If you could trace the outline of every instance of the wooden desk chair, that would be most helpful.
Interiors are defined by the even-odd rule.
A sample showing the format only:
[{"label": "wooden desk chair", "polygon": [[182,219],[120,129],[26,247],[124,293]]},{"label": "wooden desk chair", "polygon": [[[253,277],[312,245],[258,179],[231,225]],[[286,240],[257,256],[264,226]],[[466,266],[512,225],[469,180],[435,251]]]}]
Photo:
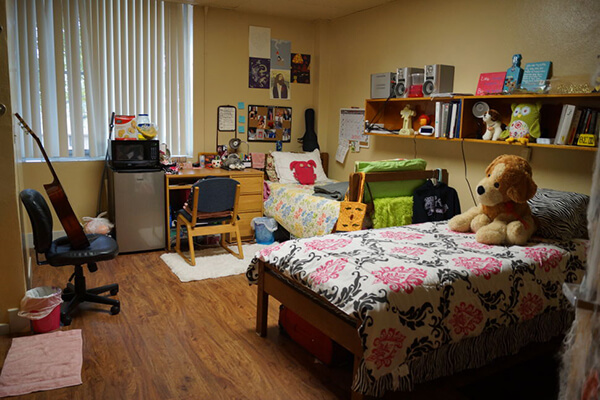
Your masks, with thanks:
[{"label": "wooden desk chair", "polygon": [[[200,180],[192,186],[191,198],[187,205],[178,212],[176,234],[176,250],[190,265],[195,266],[195,261],[193,237],[217,234],[221,234],[220,245],[231,254],[243,260],[243,253],[238,221],[238,208],[240,189],[240,185],[238,181],[228,178],[215,177]],[[183,253],[180,246],[181,239],[180,235],[182,225],[187,229],[190,256],[189,260]],[[225,234],[235,233],[238,249],[237,254],[225,244]]]}]

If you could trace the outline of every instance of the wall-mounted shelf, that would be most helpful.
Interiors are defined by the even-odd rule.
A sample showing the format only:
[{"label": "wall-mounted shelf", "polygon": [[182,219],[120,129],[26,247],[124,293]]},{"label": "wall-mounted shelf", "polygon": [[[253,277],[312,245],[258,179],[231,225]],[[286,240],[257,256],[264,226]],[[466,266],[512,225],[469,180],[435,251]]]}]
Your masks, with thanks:
[{"label": "wall-mounted shelf", "polygon": [[458,96],[450,98],[416,98],[370,99],[366,100],[365,111],[365,120],[371,122],[382,123],[386,130],[400,130],[403,122],[399,112],[408,104],[416,112],[416,116],[413,120],[413,129],[418,130],[417,117],[424,113],[433,119],[435,115],[436,102],[442,102],[459,101],[461,105],[459,118],[460,126],[457,138],[438,138],[430,136],[414,135],[404,135],[368,132],[367,134],[374,136],[423,140],[463,141],[499,145],[559,149],[563,150],[596,151],[597,147],[532,143],[525,145],[518,143],[507,143],[503,141],[487,141],[480,139],[486,126],[481,119],[474,116],[471,111],[474,104],[480,101],[486,102],[490,108],[498,111],[502,117],[502,123],[509,124],[511,115],[511,104],[523,102],[542,103],[540,121],[542,137],[549,138],[554,138],[564,104],[571,104],[577,107],[585,107],[600,110],[600,93],[586,94],[559,95],[551,94],[544,95],[528,94],[479,96]]}]

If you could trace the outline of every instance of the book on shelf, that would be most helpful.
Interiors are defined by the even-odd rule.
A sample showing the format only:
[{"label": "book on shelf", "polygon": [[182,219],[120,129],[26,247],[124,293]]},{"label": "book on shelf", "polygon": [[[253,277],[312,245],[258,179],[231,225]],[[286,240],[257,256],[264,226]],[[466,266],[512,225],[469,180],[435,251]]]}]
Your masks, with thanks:
[{"label": "book on shelf", "polygon": [[587,126],[589,122],[589,118],[591,117],[591,109],[587,108],[583,108],[582,111],[577,127],[572,140],[570,144],[572,145],[576,145],[578,141],[580,135],[586,130],[586,126]]},{"label": "book on shelf", "polygon": [[459,136],[460,126],[461,101],[453,100],[454,101],[447,102],[437,101],[435,105],[435,117],[434,122],[435,138],[456,138]]},{"label": "book on shelf", "polygon": [[460,126],[462,119],[461,110],[462,112],[462,102],[458,101],[457,103],[456,101],[457,107],[457,118],[456,125],[453,138],[459,138],[460,136]]},{"label": "book on shelf", "polygon": [[452,102],[449,107],[450,107],[449,111],[450,115],[450,122],[448,126],[448,129],[446,133],[446,137],[450,138],[454,138],[454,133],[455,131],[457,118],[458,104],[454,102]]},{"label": "book on shelf", "polygon": [[568,104],[564,104],[562,110],[557,130],[555,137],[554,143],[558,145],[563,145],[567,144],[568,135],[571,125],[576,108],[575,105]]},{"label": "book on shelf", "polygon": [[441,130],[440,137],[447,137],[447,132],[449,123],[450,115],[450,103],[443,103],[442,106],[442,125]]},{"label": "book on shelf", "polygon": [[570,145],[572,145],[575,136],[577,131],[582,114],[582,109],[578,108],[577,107],[574,113],[573,118],[573,119],[569,128],[567,139],[565,144]]},{"label": "book on shelf", "polygon": [[574,144],[578,146],[595,147],[597,146],[597,129],[598,115],[598,111],[590,109],[590,111],[585,123],[585,127],[583,132],[580,132],[578,137]]},{"label": "book on shelf", "polygon": [[440,138],[441,126],[441,125],[442,103],[443,102],[437,101],[435,105],[434,127],[434,134],[436,138]]}]

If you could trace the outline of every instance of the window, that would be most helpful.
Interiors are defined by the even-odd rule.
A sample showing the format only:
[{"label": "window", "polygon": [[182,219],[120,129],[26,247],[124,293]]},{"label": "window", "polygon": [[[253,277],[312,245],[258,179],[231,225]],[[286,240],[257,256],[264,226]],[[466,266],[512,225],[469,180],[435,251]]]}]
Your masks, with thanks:
[{"label": "window", "polygon": [[[193,127],[192,122],[192,52],[193,20],[192,6],[157,0],[8,0],[7,4],[11,74],[11,91],[13,95],[13,109],[21,114],[43,142],[46,151],[50,157],[102,157],[106,152],[110,118],[112,111],[119,115],[149,114],[151,119],[158,127],[158,139],[168,145],[172,154],[192,154]],[[41,156],[34,142],[24,135],[19,135],[24,158],[36,158]]]}]

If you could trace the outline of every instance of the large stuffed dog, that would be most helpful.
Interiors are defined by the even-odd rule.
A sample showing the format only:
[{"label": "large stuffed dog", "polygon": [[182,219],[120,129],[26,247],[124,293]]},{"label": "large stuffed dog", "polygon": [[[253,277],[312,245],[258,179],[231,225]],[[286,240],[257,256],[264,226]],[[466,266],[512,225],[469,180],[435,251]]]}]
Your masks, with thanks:
[{"label": "large stuffed dog", "polygon": [[522,245],[527,242],[535,230],[535,223],[527,201],[535,195],[537,187],[532,178],[532,171],[528,162],[522,157],[510,155],[503,155],[496,158],[486,169],[486,176],[477,184],[478,205],[461,214],[454,217],[449,221],[449,229],[460,232],[475,232],[477,242],[493,245]]}]

